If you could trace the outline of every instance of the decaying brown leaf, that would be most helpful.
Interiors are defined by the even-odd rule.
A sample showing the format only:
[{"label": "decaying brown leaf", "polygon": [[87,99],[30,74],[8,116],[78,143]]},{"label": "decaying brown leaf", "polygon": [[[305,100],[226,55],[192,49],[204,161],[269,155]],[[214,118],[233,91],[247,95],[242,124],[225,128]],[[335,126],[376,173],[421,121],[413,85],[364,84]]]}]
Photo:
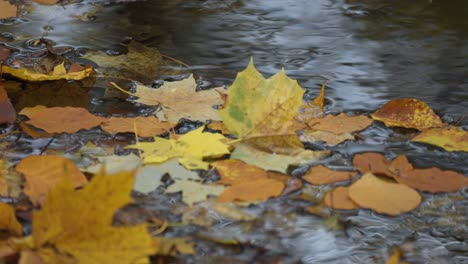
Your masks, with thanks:
[{"label": "decaying brown leaf", "polygon": [[0,79],[0,124],[7,123],[13,123],[16,119],[16,112],[13,106],[10,101],[7,93],[3,87],[2,81]]},{"label": "decaying brown leaf", "polygon": [[61,156],[44,155],[42,156],[30,156],[21,160],[16,166],[16,170],[24,175],[26,182],[24,192],[35,205],[42,204],[48,191],[60,182],[66,177],[72,177],[75,188],[83,186],[87,183],[87,179],[76,166],[73,162]]},{"label": "decaying brown leaf", "polygon": [[26,122],[26,123],[38,128],[42,129],[49,133],[74,133],[82,129],[90,129],[97,126],[106,121],[105,118],[93,115],[83,108],[71,107],[55,107],[49,108],[42,106],[38,106],[30,108],[25,108],[18,114],[27,116],[30,120]]},{"label": "decaying brown leaf", "polygon": [[421,203],[421,197],[418,192],[405,185],[393,182],[388,179],[383,179],[375,176],[370,172],[368,172],[355,182],[349,187],[349,196],[355,203],[364,208],[369,208],[383,214],[392,215],[398,215],[415,209]]},{"label": "decaying brown leaf", "polygon": [[311,184],[319,185],[324,184],[329,184],[341,181],[345,181],[350,179],[357,172],[345,171],[335,171],[328,168],[322,165],[318,165],[309,169],[306,173],[302,178],[307,182]]},{"label": "decaying brown leaf", "polygon": [[442,121],[425,102],[412,98],[401,98],[395,99],[387,103],[370,116],[375,120],[382,121],[388,126],[393,126],[417,129],[419,130],[442,126]]}]

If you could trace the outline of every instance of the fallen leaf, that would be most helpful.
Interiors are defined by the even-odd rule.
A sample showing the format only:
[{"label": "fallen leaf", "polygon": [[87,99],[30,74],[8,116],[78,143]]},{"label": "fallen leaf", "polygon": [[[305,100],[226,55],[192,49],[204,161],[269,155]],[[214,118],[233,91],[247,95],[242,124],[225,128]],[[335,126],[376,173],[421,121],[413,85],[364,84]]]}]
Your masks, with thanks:
[{"label": "fallen leaf", "polygon": [[214,120],[207,125],[207,128],[214,130],[221,131],[222,134],[231,134],[231,133],[224,125],[222,121],[218,121]]},{"label": "fallen leaf", "polygon": [[22,159],[16,166],[16,170],[24,175],[26,183],[23,191],[36,206],[43,203],[48,192],[52,188],[62,181],[66,177],[71,177],[75,188],[83,186],[87,183],[86,177],[82,174],[73,162],[63,157],[59,156],[47,155],[37,156],[33,155]]},{"label": "fallen leaf", "polygon": [[213,89],[196,92],[197,84],[192,74],[186,79],[175,82],[166,82],[158,89],[148,87],[141,85],[137,85],[135,93],[133,95],[139,97],[139,99],[135,101],[147,105],[162,105],[164,113],[170,123],[175,124],[182,118],[204,121],[209,120],[220,120],[218,113],[214,106],[223,104],[223,102],[219,94]]},{"label": "fallen leaf", "polygon": [[50,5],[58,3],[61,0],[32,0],[35,2],[42,4]]},{"label": "fallen leaf", "polygon": [[344,181],[349,180],[352,176],[356,174],[356,172],[344,171],[335,171],[328,168],[322,165],[318,165],[309,169],[306,173],[302,178],[308,183],[318,185],[335,183],[340,181]]},{"label": "fallen leaf", "polygon": [[114,174],[123,171],[133,171],[137,169],[140,165],[141,161],[139,157],[132,153],[133,154],[123,156],[115,155],[111,155],[107,156],[97,157],[98,163],[81,170],[83,171],[95,174],[99,172],[104,171],[108,174]]},{"label": "fallen leaf", "polygon": [[[211,164],[211,166],[215,167],[219,174],[220,174],[221,178],[217,183],[227,185],[233,185],[249,181],[268,178],[275,173],[265,171],[257,166],[251,165],[239,160],[232,160],[228,159],[228,160],[217,161]],[[286,175],[288,178],[290,177]]]},{"label": "fallen leaf", "polygon": [[408,264],[407,262],[403,261],[400,260],[402,254],[401,250],[397,247],[395,247],[394,246],[392,255],[389,257],[385,263],[386,264]]},{"label": "fallen leaf", "polygon": [[235,206],[231,204],[223,203],[215,203],[211,205],[212,209],[223,216],[235,221],[250,221],[255,219],[256,217],[249,214],[239,209]]},{"label": "fallen leaf", "polygon": [[27,116],[30,120],[25,122],[37,128],[42,129],[49,133],[74,133],[82,129],[90,129],[98,126],[107,120],[105,118],[93,115],[83,108],[67,107],[57,107],[47,108],[43,106],[38,106],[30,108],[25,108],[18,114]]},{"label": "fallen leaf", "polygon": [[180,165],[176,158],[166,162],[158,165],[147,165],[140,168],[137,172],[135,183],[134,190],[142,193],[147,194],[153,191],[161,185],[161,179],[166,173],[170,175],[172,179],[177,180],[198,180],[200,179],[197,173],[186,169]]},{"label": "fallen leaf", "polygon": [[349,187],[346,187],[340,186],[336,188],[333,191],[329,192],[325,195],[324,202],[326,206],[336,209],[349,210],[361,208],[349,197]]},{"label": "fallen leaf", "polygon": [[[287,173],[289,166],[293,165],[295,166],[320,159],[328,155],[329,151],[316,151],[306,150],[302,148],[302,143],[296,138],[288,141],[288,143],[285,143],[283,148],[279,142],[285,137],[280,138],[276,136],[276,140],[271,138],[272,143],[268,146],[268,142],[263,142],[259,145],[256,145],[256,143],[238,144],[230,157],[232,159],[238,159],[266,170],[279,171],[277,172]],[[290,144],[297,140],[297,148]],[[260,141],[260,139],[256,139],[255,141]]]},{"label": "fallen leaf", "polygon": [[392,178],[393,173],[389,170],[390,162],[386,160],[382,154],[378,153],[363,153],[361,154],[356,154],[353,158],[353,165],[359,172],[364,173],[371,172],[376,175],[384,175]]},{"label": "fallen leaf", "polygon": [[418,192],[405,185],[393,182],[392,181],[376,177],[370,172],[368,172],[355,182],[349,187],[349,197],[357,204],[361,207],[371,209],[379,213],[395,216],[415,209],[421,203],[421,197]]},{"label": "fallen leaf", "polygon": [[195,203],[200,202],[206,200],[208,195],[212,195],[216,196],[220,194],[225,190],[225,186],[210,184],[203,184],[195,181],[189,180],[177,180],[167,188],[165,192],[168,193],[173,193],[181,191],[182,193],[182,201],[191,207]]},{"label": "fallen leaf", "polygon": [[113,262],[118,263],[149,263],[148,256],[155,252],[152,237],[147,233],[147,224],[125,227],[116,227],[112,226],[114,214],[116,210],[131,202],[130,193],[134,183],[134,177],[133,172],[125,172],[113,175],[96,175],[89,184],[81,190],[75,191],[71,179],[67,178],[48,192],[46,200],[41,210],[33,213],[32,230],[32,235],[34,242],[34,247],[44,263],[63,263],[64,258],[72,259],[76,263],[86,263],[93,264]]},{"label": "fallen leaf", "polygon": [[442,126],[442,121],[425,102],[412,98],[401,98],[395,99],[387,103],[370,116],[375,120],[381,121],[387,126],[393,126],[417,129],[419,130]]},{"label": "fallen leaf", "polygon": [[0,196],[9,196],[10,193],[9,186],[8,182],[4,175],[6,174],[6,168],[4,163],[3,160],[0,159]]},{"label": "fallen leaf", "polygon": [[6,91],[3,87],[3,83],[0,79],[0,124],[9,123],[13,123],[16,119],[16,112],[13,106],[10,101],[10,100]]},{"label": "fallen leaf", "polygon": [[15,17],[17,13],[17,7],[9,2],[8,0],[0,0],[0,19],[7,19],[5,18]]},{"label": "fallen leaf", "polygon": [[136,126],[136,131],[140,137],[150,137],[158,135],[168,131],[172,126],[166,122],[162,122],[154,116],[150,116],[146,117],[132,117],[134,118],[126,117],[112,117],[105,122],[101,124],[101,128],[105,131],[111,134],[120,133],[134,133]]},{"label": "fallen leaf", "polygon": [[444,171],[438,168],[430,168],[426,169],[416,169],[409,171],[403,171],[393,177],[397,182],[401,183],[418,190],[432,192],[432,193],[439,192],[451,192],[460,190],[468,186],[468,177],[465,177],[463,174],[452,171]]},{"label": "fallen leaf", "polygon": [[218,202],[232,202],[236,201],[243,202],[251,202],[262,201],[266,200],[270,198],[280,196],[285,186],[282,182],[272,179],[259,179],[237,184],[226,188],[223,193],[220,194],[217,199]]},{"label": "fallen leaf", "polygon": [[192,238],[186,237],[178,237],[172,238],[160,237],[156,237],[154,240],[157,245],[158,250],[156,255],[171,256],[176,256],[177,253],[184,254],[191,254],[189,255],[195,254],[194,245]]},{"label": "fallen leaf", "polygon": [[[29,249],[24,249],[26,250],[22,250],[18,264],[44,264],[44,263],[40,258],[40,257],[36,252]],[[61,262],[64,263],[68,263],[66,262]]]},{"label": "fallen leaf", "polygon": [[365,129],[374,121],[367,117],[362,115],[354,116],[349,116],[341,112],[338,116],[328,115],[324,117],[315,119],[309,122],[310,129],[329,132],[339,135],[340,134],[349,133]]},{"label": "fallen leaf", "polygon": [[324,107],[324,101],[325,97],[324,96],[326,81],[323,81],[321,88],[321,89],[318,96],[312,101],[312,104],[319,107],[319,108],[323,113]]},{"label": "fallen leaf", "polygon": [[304,142],[313,142],[322,141],[326,143],[330,146],[334,146],[347,140],[354,140],[355,138],[351,133],[335,134],[331,132],[315,130],[310,131],[312,130],[304,129],[306,130],[302,130],[298,131],[299,139]]},{"label": "fallen leaf", "polygon": [[18,221],[15,214],[15,209],[11,206],[8,204],[1,202],[0,203],[0,230],[5,230],[17,236],[21,236],[22,234],[22,227],[20,223]]},{"label": "fallen leaf", "polygon": [[446,128],[434,128],[422,131],[422,132],[410,141],[425,143],[433,145],[438,146],[448,151],[463,151],[468,152],[468,132],[462,128],[458,127],[450,127]]},{"label": "fallen leaf", "polygon": [[27,124],[24,122],[20,121],[19,124],[20,127],[23,132],[34,139],[41,138],[53,137],[53,134],[51,134]]},{"label": "fallen leaf", "polygon": [[200,169],[207,170],[209,164],[203,161],[204,158],[213,157],[219,157],[225,154],[230,154],[229,146],[221,142],[225,139],[224,135],[211,133],[203,133],[204,126],[199,128],[181,136],[178,140],[166,139],[155,137],[153,142],[140,142],[134,145],[127,146],[127,148],[139,149],[143,151],[142,157],[145,164],[156,163],[161,163],[173,158],[178,158],[180,163],[184,165],[187,169]]},{"label": "fallen leaf", "polygon": [[40,73],[24,67],[18,68],[14,68],[7,65],[2,65],[1,69],[3,73],[9,74],[17,78],[24,80],[37,82],[38,81],[48,81],[64,79],[69,80],[80,80],[90,76],[94,73],[93,67],[87,66],[81,71],[77,72],[71,72],[67,73],[65,67],[63,63],[60,64],[55,66],[52,72],[48,74]]}]

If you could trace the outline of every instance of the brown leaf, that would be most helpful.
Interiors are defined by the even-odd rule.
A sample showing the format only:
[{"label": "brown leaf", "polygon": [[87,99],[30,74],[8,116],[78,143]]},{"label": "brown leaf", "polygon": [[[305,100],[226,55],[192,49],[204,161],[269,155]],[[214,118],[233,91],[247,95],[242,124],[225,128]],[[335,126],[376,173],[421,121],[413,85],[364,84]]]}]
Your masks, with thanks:
[{"label": "brown leaf", "polygon": [[101,128],[105,131],[111,134],[118,133],[122,133],[129,132],[134,133],[135,127],[139,137],[150,137],[158,135],[168,131],[172,127],[169,123],[160,121],[160,120],[153,116],[149,116],[147,117],[112,117],[102,124],[101,123]]},{"label": "brown leaf", "polygon": [[6,91],[3,87],[3,85],[1,81],[0,82],[0,124],[7,123],[13,123],[16,119],[16,112],[8,97],[8,95]]},{"label": "brown leaf", "polygon": [[350,133],[353,132],[365,129],[367,127],[374,121],[366,116],[349,116],[343,113],[336,116],[332,115],[328,115],[322,118],[314,119],[308,123],[311,129],[330,132],[336,134]]},{"label": "brown leaf", "polygon": [[399,175],[394,177],[397,182],[407,185],[418,190],[432,192],[451,192],[460,190],[468,186],[468,177],[465,177],[463,174],[452,171],[444,171],[438,168],[430,168],[426,169],[417,169],[410,171],[404,171]]},{"label": "brown leaf", "polygon": [[1,46],[0,47],[0,63],[4,61],[9,57],[11,50],[5,47]]},{"label": "brown leaf", "polygon": [[335,183],[341,181],[349,180],[352,176],[356,174],[356,172],[344,171],[335,171],[328,168],[322,165],[318,165],[309,169],[306,173],[302,178],[308,183],[318,185]]},{"label": "brown leaf", "polygon": [[49,190],[63,180],[66,176],[71,176],[74,183],[74,187],[79,187],[84,186],[87,182],[86,178],[72,161],[60,156],[46,155],[41,156],[30,156],[21,160],[16,166],[16,170],[24,175],[26,181],[26,185],[23,192],[29,197],[32,202],[36,205],[42,204],[44,202],[46,194]]},{"label": "brown leaf", "polygon": [[315,130],[313,131],[307,130],[299,131],[298,133],[300,140],[304,142],[314,142],[321,141],[325,142],[330,146],[334,146],[338,144],[347,140],[353,140],[356,138],[350,133],[336,134],[331,132]]},{"label": "brown leaf", "polygon": [[442,126],[442,121],[425,102],[412,98],[398,98],[400,99],[395,99],[387,103],[370,116],[375,120],[384,122],[386,126],[394,126],[417,129],[420,130],[429,128]]},{"label": "brown leaf", "polygon": [[17,12],[17,7],[14,5],[10,4],[10,2],[6,0],[0,0],[0,19],[4,19],[12,17],[15,17]]},{"label": "brown leaf", "polygon": [[353,158],[353,166],[362,173],[371,172],[376,175],[383,175],[387,176],[392,177],[392,172],[388,170],[389,163],[382,154],[378,153],[364,153],[362,154],[356,154]]},{"label": "brown leaf", "polygon": [[433,145],[438,146],[448,151],[463,151],[468,152],[468,132],[462,128],[458,127],[448,127],[446,128],[434,128],[426,130],[421,133],[412,139],[412,141],[425,143]]},{"label": "brown leaf", "polygon": [[336,188],[331,192],[329,192],[325,195],[324,202],[326,206],[336,209],[350,210],[360,208],[357,204],[350,199],[349,194],[349,187],[346,187],[340,186]]},{"label": "brown leaf", "polygon": [[318,106],[323,113],[324,107],[324,94],[326,82],[326,80],[324,80],[322,85],[321,88],[319,95],[312,101],[312,104]]},{"label": "brown leaf", "polygon": [[280,196],[285,186],[282,182],[272,179],[257,179],[259,180],[250,181],[242,183],[237,184],[226,188],[222,194],[218,196],[217,201],[220,202],[231,202],[235,201],[246,202],[251,202],[267,200],[268,198]]},{"label": "brown leaf", "polygon": [[93,115],[83,108],[73,107],[57,107],[47,108],[43,106],[38,106],[31,108],[24,108],[19,114],[27,116],[30,120],[25,122],[36,127],[44,130],[49,133],[74,133],[82,129],[90,129],[97,126],[106,121],[105,118]]},{"label": "brown leaf", "polygon": [[369,208],[383,214],[392,215],[398,215],[415,209],[421,203],[421,197],[418,192],[405,185],[393,182],[387,179],[383,179],[375,176],[370,172],[368,172],[350,186],[349,191],[349,197],[360,206],[364,208]]}]

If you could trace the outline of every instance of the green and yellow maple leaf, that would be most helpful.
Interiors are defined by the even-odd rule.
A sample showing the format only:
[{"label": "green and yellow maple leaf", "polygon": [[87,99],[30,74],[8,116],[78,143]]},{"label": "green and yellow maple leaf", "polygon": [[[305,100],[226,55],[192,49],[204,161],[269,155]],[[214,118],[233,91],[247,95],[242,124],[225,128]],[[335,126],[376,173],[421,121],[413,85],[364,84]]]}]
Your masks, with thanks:
[{"label": "green and yellow maple leaf", "polygon": [[81,190],[75,192],[72,180],[68,178],[49,191],[46,201],[41,210],[33,214],[32,232],[33,248],[45,263],[148,263],[147,256],[156,251],[151,237],[147,231],[147,225],[143,224],[129,227],[116,227],[112,226],[115,211],[125,205],[131,202],[130,193],[133,187],[134,177],[134,172],[124,172],[113,175],[96,175],[90,183]]},{"label": "green and yellow maple leaf", "polygon": [[214,133],[203,133],[204,126],[197,129],[182,136],[177,140],[165,139],[157,137],[154,138],[154,142],[140,142],[134,145],[127,146],[127,148],[139,149],[143,151],[142,157],[145,164],[154,163],[161,163],[173,158],[178,158],[179,162],[188,169],[208,169],[208,163],[203,161],[204,158],[213,157],[218,157],[230,153],[229,146],[221,141],[226,138],[222,134]]}]

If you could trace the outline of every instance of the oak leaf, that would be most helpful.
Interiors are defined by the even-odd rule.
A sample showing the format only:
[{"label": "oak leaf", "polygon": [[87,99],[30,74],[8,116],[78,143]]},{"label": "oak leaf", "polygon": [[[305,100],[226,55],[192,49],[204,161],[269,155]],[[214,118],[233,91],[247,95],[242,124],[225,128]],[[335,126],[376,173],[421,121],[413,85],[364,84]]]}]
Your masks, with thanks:
[{"label": "oak leaf", "polygon": [[434,128],[422,131],[422,132],[410,141],[425,143],[433,145],[438,146],[448,151],[463,151],[468,152],[468,132],[462,128],[458,127],[450,127],[446,128]]},{"label": "oak leaf", "polygon": [[135,101],[147,105],[162,105],[164,114],[169,122],[175,124],[182,118],[204,121],[209,120],[220,120],[218,112],[214,107],[223,103],[221,96],[214,90],[204,90],[197,92],[196,89],[197,85],[192,74],[186,79],[175,82],[166,82],[158,89],[151,88],[141,85],[137,85],[135,93],[133,95],[140,98]]},{"label": "oak leaf", "polygon": [[302,178],[307,182],[311,184],[319,185],[324,184],[329,184],[341,181],[345,181],[350,179],[357,172],[343,171],[338,171],[332,170],[322,165],[318,165],[309,169],[306,173]]},{"label": "oak leaf", "polygon": [[168,131],[172,127],[169,123],[160,121],[160,120],[153,116],[146,117],[112,117],[100,125],[103,130],[111,134],[118,133],[136,133],[141,137],[150,137],[158,135]]},{"label": "oak leaf", "polygon": [[384,122],[386,126],[393,126],[417,129],[420,130],[429,128],[442,126],[442,121],[425,102],[412,98],[400,98],[398,99],[394,99],[387,103],[371,115],[372,119]]},{"label": "oak leaf", "polygon": [[421,203],[421,197],[418,192],[407,186],[374,176],[371,172],[368,172],[355,182],[349,187],[349,196],[355,203],[364,208],[369,208],[380,213],[394,216],[413,210]]},{"label": "oak leaf", "polygon": [[0,230],[5,230],[14,234],[14,235],[21,236],[22,234],[22,227],[20,223],[18,221],[16,217],[14,208],[8,204],[1,202],[0,203]]},{"label": "oak leaf", "polygon": [[73,162],[61,156],[46,155],[38,156],[34,155],[22,159],[16,166],[16,170],[24,175],[26,183],[23,191],[35,205],[42,204],[48,191],[62,181],[66,177],[71,177],[75,188],[83,186],[87,183],[87,179],[80,171]]},{"label": "oak leaf", "polygon": [[145,164],[154,163],[161,163],[173,158],[178,158],[180,163],[184,165],[187,169],[208,169],[208,163],[203,161],[204,158],[217,157],[230,153],[229,146],[223,143],[222,140],[226,138],[222,134],[207,133],[203,133],[204,126],[199,128],[181,136],[178,140],[166,139],[155,137],[153,142],[140,142],[134,145],[127,146],[127,148],[139,149],[143,151],[142,157]]},{"label": "oak leaf", "polygon": [[146,224],[127,227],[116,227],[112,226],[115,211],[132,201],[130,195],[133,186],[134,178],[133,172],[125,172],[113,175],[96,175],[90,183],[81,190],[75,191],[71,179],[67,178],[49,191],[45,202],[41,210],[33,213],[32,230],[32,235],[34,243],[34,248],[45,263],[72,263],[67,261],[73,261],[73,263],[107,263],[111,262],[120,263],[149,263],[147,256],[155,252],[153,241],[147,230]]},{"label": "oak leaf", "polygon": [[63,63],[60,64],[56,65],[53,69],[51,73],[47,74],[36,72],[30,69],[22,67],[23,68],[13,68],[3,64],[1,68],[3,73],[6,73],[21,79],[29,81],[48,81],[64,79],[69,80],[80,80],[90,76],[94,72],[93,68],[89,66],[85,66],[82,71],[67,72]]},{"label": "oak leaf", "polygon": [[82,129],[90,129],[97,126],[106,121],[105,118],[93,115],[83,108],[73,107],[56,107],[48,108],[44,106],[37,106],[30,108],[25,108],[18,114],[27,116],[30,120],[25,122],[37,128],[42,129],[49,133],[74,133]]}]

